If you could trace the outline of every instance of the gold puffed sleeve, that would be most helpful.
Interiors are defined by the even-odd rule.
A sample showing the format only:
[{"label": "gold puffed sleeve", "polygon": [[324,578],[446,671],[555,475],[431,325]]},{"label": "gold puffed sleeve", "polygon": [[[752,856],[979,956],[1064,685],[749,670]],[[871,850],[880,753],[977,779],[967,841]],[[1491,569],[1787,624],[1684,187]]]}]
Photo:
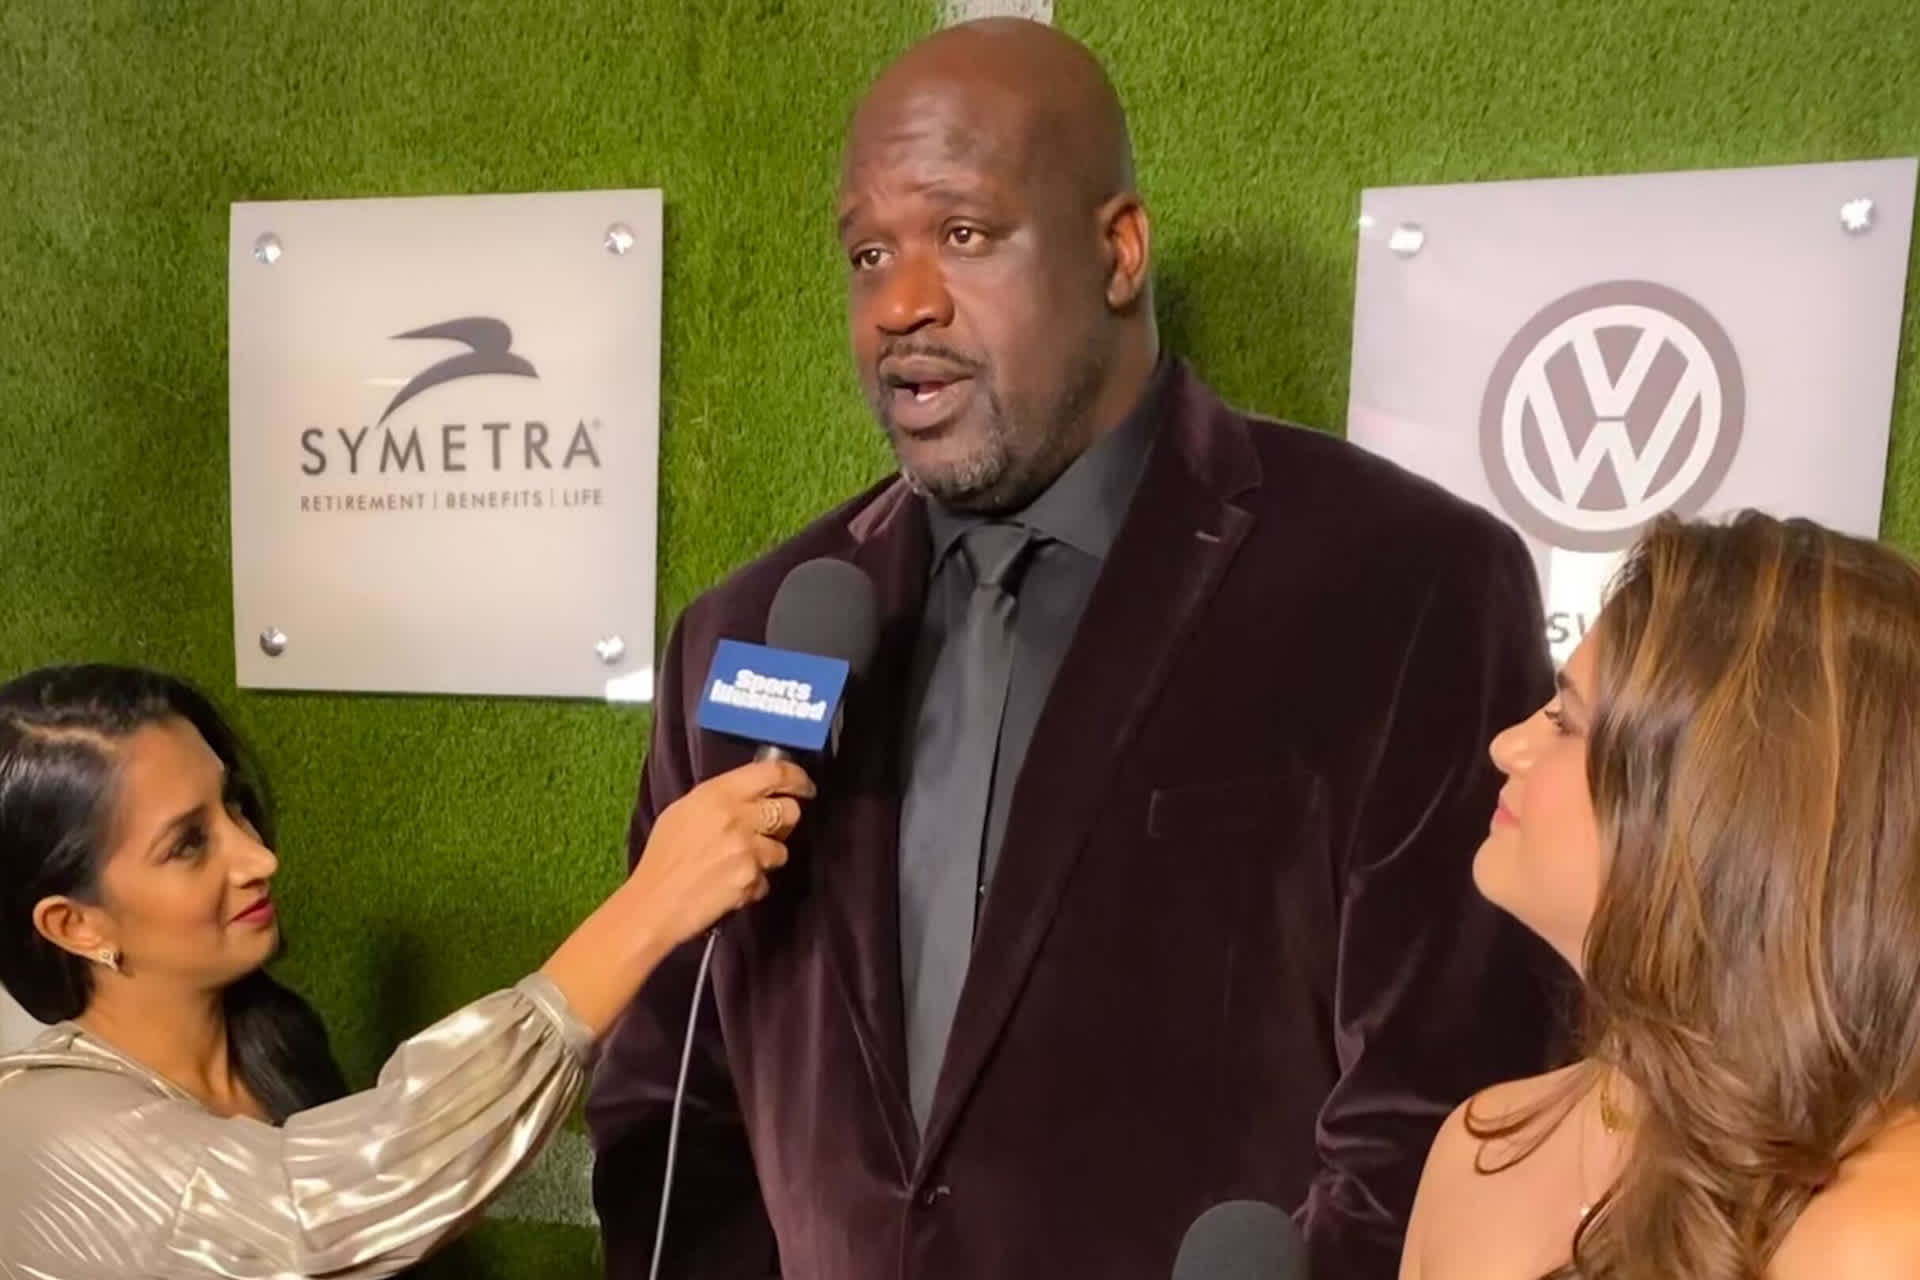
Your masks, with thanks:
[{"label": "gold puffed sleeve", "polygon": [[370,1090],[297,1114],[279,1129],[247,1118],[217,1118],[176,1088],[65,1023],[0,1065],[0,1276],[89,1280],[138,1276],[167,1280],[287,1280],[316,1276],[363,1279],[399,1273],[459,1232],[509,1177],[531,1161],[577,1100],[592,1053],[591,1039],[549,979],[537,974],[459,1010],[398,1047]]}]

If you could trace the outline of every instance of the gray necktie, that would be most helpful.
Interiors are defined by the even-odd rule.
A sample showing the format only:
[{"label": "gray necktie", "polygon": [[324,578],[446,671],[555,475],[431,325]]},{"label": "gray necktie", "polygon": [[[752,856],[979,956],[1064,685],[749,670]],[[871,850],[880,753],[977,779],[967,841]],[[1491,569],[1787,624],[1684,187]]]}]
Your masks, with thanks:
[{"label": "gray necktie", "polygon": [[983,844],[997,747],[1012,662],[1014,597],[1008,587],[1034,537],[1027,528],[1007,524],[981,524],[963,533],[960,548],[973,571],[974,583],[963,618],[944,640],[926,687],[956,691],[953,697],[924,699],[914,726],[910,776],[901,816],[900,919],[910,1097],[914,1116],[924,1133],[973,942]]}]

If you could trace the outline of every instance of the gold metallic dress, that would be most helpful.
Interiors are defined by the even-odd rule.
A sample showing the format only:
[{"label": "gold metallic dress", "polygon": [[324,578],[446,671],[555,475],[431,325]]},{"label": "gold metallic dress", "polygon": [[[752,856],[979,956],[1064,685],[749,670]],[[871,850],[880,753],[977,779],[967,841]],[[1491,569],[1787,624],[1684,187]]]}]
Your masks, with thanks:
[{"label": "gold metallic dress", "polygon": [[370,1278],[396,1274],[460,1232],[511,1175],[528,1163],[570,1111],[588,1068],[592,1040],[551,981],[536,975],[463,1008],[397,1048],[372,1089],[295,1115],[280,1129],[247,1118],[218,1118],[181,1090],[70,1023],[53,1026],[22,1052],[0,1058],[0,1278],[21,1280]]}]

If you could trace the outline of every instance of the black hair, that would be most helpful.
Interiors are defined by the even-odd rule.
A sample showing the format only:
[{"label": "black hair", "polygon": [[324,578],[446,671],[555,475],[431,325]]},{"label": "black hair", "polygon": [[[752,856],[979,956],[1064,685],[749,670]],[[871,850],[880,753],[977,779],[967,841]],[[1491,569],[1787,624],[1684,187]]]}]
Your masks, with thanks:
[{"label": "black hair", "polygon": [[[228,800],[271,847],[272,825],[264,791],[238,736],[206,697],[181,679],[145,669],[95,664],[41,668],[0,686],[0,982],[30,1015],[49,1024],[80,1016],[92,997],[93,965],[41,936],[31,919],[35,905],[50,895],[97,901],[118,776],[113,744],[143,728],[177,719],[192,725],[228,770]],[[346,1094],[345,1082],[330,1050],[324,1026],[312,1007],[261,969],[234,982],[223,994],[230,1050],[239,1078],[277,1125],[292,1114]]]}]

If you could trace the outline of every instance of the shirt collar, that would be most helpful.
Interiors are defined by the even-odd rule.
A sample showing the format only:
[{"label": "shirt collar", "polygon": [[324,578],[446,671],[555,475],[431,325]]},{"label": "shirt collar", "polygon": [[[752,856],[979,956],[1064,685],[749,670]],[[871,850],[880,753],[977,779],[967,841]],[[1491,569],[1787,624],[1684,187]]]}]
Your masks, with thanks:
[{"label": "shirt collar", "polygon": [[[1111,547],[1137,489],[1157,432],[1172,361],[1162,356],[1137,404],[1113,429],[1104,434],[1068,466],[1042,493],[1021,510],[991,519],[1026,525],[1046,538],[1072,546],[1092,558],[1103,561]],[[968,530],[990,517],[950,510],[935,500],[927,501],[934,567],[937,571],[955,542]]]}]

